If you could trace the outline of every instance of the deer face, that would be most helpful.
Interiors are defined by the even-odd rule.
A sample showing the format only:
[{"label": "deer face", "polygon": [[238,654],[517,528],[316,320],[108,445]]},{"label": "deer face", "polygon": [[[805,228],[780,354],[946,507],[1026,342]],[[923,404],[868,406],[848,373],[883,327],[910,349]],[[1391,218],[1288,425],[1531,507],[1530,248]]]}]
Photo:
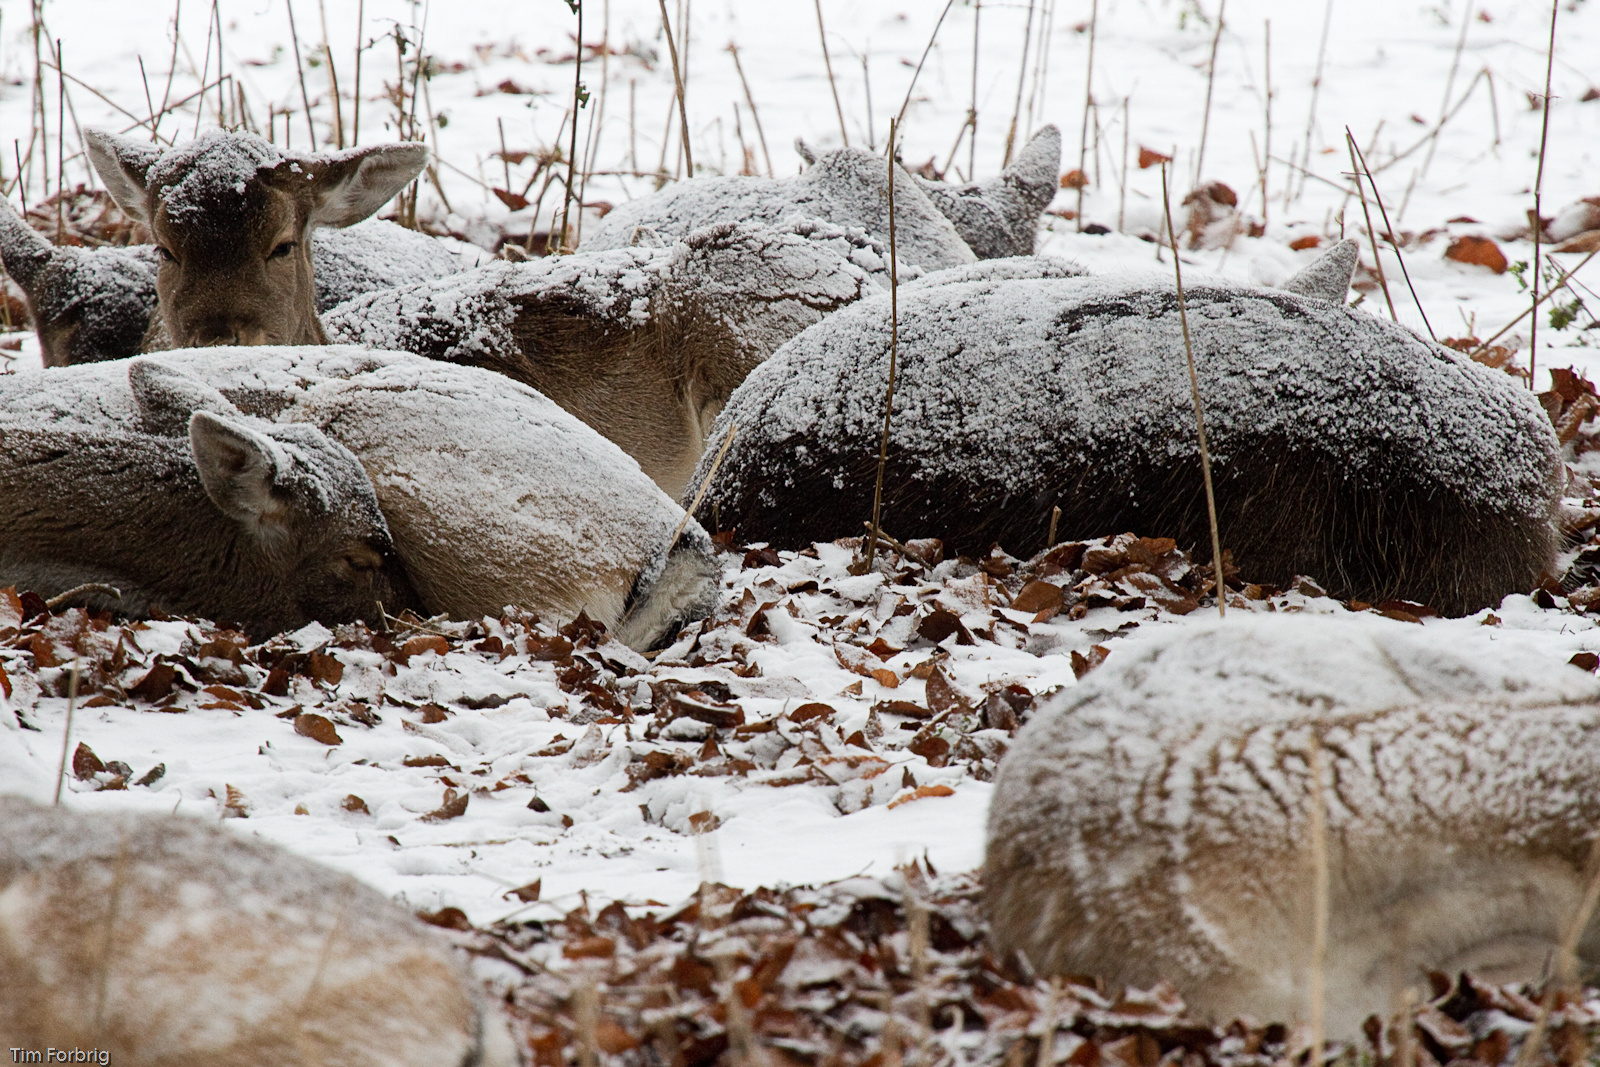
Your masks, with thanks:
[{"label": "deer face", "polygon": [[386,145],[315,156],[287,157],[258,136],[217,130],[170,151],[98,131],[85,131],[91,157],[110,193],[124,212],[150,226],[160,252],[157,286],[161,320],[174,347],[326,343],[316,309],[309,235],[318,226],[348,226],[371,215],[418,174],[427,161],[427,149],[415,144]]}]

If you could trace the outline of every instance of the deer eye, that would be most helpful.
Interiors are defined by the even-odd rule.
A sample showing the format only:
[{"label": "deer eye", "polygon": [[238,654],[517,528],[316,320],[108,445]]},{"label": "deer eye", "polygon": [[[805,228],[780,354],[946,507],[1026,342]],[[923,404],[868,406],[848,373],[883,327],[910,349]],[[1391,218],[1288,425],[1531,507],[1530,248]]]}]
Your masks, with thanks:
[{"label": "deer eye", "polygon": [[156,245],[158,258],[162,262],[176,262],[176,258],[172,254],[165,246]]},{"label": "deer eye", "polygon": [[292,253],[296,246],[296,242],[292,241],[286,241],[279,244],[273,249],[269,255],[268,259],[275,259],[286,258]]}]

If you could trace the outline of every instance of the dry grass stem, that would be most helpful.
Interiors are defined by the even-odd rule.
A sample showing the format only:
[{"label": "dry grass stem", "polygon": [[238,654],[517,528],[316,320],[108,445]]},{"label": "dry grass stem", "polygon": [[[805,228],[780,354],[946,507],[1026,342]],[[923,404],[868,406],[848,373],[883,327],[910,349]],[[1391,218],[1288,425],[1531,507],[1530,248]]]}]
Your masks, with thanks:
[{"label": "dry grass stem", "polygon": [[971,67],[970,99],[968,113],[968,126],[970,131],[969,146],[969,162],[967,180],[974,180],[976,143],[978,131],[978,109],[977,105],[978,91],[979,49],[982,0],[974,0],[973,47]]},{"label": "dry grass stem", "polygon": [[[310,150],[314,152],[317,146],[316,136],[305,78],[301,53],[293,10],[292,0],[285,0],[291,32],[291,39],[294,52],[298,80],[310,142]],[[286,146],[288,136],[286,123]]]},{"label": "dry grass stem", "polygon": [[[584,103],[581,77],[583,38],[583,17],[582,0],[573,0],[572,7],[577,19],[574,84],[572,110],[573,117],[568,156],[568,170],[564,188],[562,221],[557,248],[558,255],[572,252],[570,211],[576,192],[576,186],[578,114]],[[674,68],[676,72],[676,53],[674,49]],[[665,9],[663,1],[662,13],[665,20]]]},{"label": "dry grass stem", "polygon": [[673,70],[682,147],[687,175],[692,178],[694,174],[689,126],[687,121],[684,84],[676,41],[673,36],[665,0],[659,0],[663,28],[669,47]]},{"label": "dry grass stem", "polygon": [[1393,321],[1399,321],[1388,286],[1379,251],[1376,229],[1372,222],[1364,188],[1361,181],[1361,169],[1358,162],[1357,151],[1354,141],[1347,128],[1347,141],[1352,167],[1352,177],[1355,182],[1360,198],[1369,236],[1375,267],[1384,296]]},{"label": "dry grass stem", "polygon": [[897,168],[895,157],[900,123],[896,120],[890,123],[887,151],[888,161],[888,189],[891,289],[891,337],[889,369],[884,412],[884,419],[877,465],[871,524],[874,536],[869,538],[865,570],[870,571],[874,565],[878,533],[881,529],[881,514],[882,492],[891,424],[897,365],[898,331],[898,266],[895,213],[895,175]]},{"label": "dry grass stem", "polygon": [[1537,301],[1489,338],[1478,345],[1469,355],[1472,359],[1486,352],[1491,344],[1511,330],[1525,318],[1537,311],[1538,305],[1549,299],[1565,285],[1569,279],[1594,258],[1600,250],[1587,254],[1584,259],[1562,273],[1551,286]]},{"label": "dry grass stem", "polygon": [[1225,16],[1226,0],[1220,2],[1208,61],[1207,85],[1203,112],[1202,127],[1193,176],[1193,187],[1198,188],[1201,182],[1204,158],[1207,145],[1216,69],[1216,59],[1221,37],[1225,27]]},{"label": "dry grass stem", "polygon": [[[889,159],[894,160],[897,148],[897,131],[903,127],[904,120],[915,86],[947,15],[953,5],[954,0],[947,0],[915,68],[901,105],[891,126],[888,148]],[[893,179],[891,174],[891,193]]]},{"label": "dry grass stem", "polygon": [[600,1060],[600,1050],[597,1034],[600,1012],[600,999],[597,986],[592,976],[585,973],[573,994],[573,1013],[579,1034],[579,1062],[582,1067],[598,1067]]},{"label": "dry grass stem", "polygon": [[[1373,193],[1383,219],[1388,240],[1395,252],[1404,277],[1419,312],[1432,339],[1437,343],[1437,337],[1433,330],[1413,284],[1396,236],[1388,218],[1380,193],[1370,171],[1367,167],[1364,155],[1354,141],[1347,126],[1346,130],[1349,143]],[[1357,181],[1359,187],[1359,175]]]},{"label": "dry grass stem", "polygon": [[[1080,132],[1080,148],[1078,164],[1080,183],[1077,188],[1076,228],[1079,233],[1083,230],[1083,205],[1089,118],[1093,102],[1092,90],[1094,55],[1097,36],[1098,0],[1093,0],[1089,25],[1088,55],[1086,65],[1084,99],[1082,121]],[[1121,229],[1122,212],[1125,205],[1125,179],[1123,200],[1119,208],[1119,233]],[[1126,129],[1125,125],[1124,150],[1124,169],[1126,166]],[[1126,101],[1123,114],[1126,120]],[[1007,154],[1009,158],[1010,147],[1008,142]]]},{"label": "dry grass stem", "polygon": [[1194,409],[1213,553],[1213,574],[1219,617],[1226,617],[1226,587],[1222,552],[1209,453],[1191,335],[1187,317],[1185,293],[1181,275],[1181,260],[1172,219],[1168,174],[1171,161],[1162,162],[1163,205],[1167,232],[1174,255],[1174,267],[1179,310]]},{"label": "dry grass stem", "polygon": [[1321,1067],[1325,1047],[1324,989],[1329,919],[1329,865],[1326,823],[1326,799],[1323,788],[1324,758],[1320,738],[1313,737],[1309,757],[1310,782],[1309,795],[1309,822],[1313,896],[1312,937],[1308,982],[1310,1037],[1308,1067]]},{"label": "dry grass stem", "polygon": [[359,0],[357,14],[357,31],[354,61],[354,81],[352,99],[352,131],[351,142],[352,148],[359,145],[361,99],[361,68],[364,49],[362,43],[362,33],[364,26],[364,12],[365,0]]},{"label": "dry grass stem", "polygon": [[[1531,295],[1535,307],[1539,301],[1541,264],[1541,241],[1544,222],[1542,214],[1542,183],[1545,164],[1551,102],[1551,83],[1559,0],[1552,0],[1549,42],[1547,48],[1547,67],[1542,107],[1541,135],[1534,191],[1532,281]],[[1537,340],[1538,318],[1535,314],[1530,321],[1529,388],[1536,389]]]},{"label": "dry grass stem", "polygon": [[768,177],[774,177],[775,173],[757,108],[754,102],[748,81],[743,70],[736,45],[730,42],[728,49],[741,83],[746,102],[752,115],[767,171]]},{"label": "dry grass stem", "polygon": [[[325,0],[318,0],[319,13],[323,38],[323,46],[324,58],[327,64],[331,98],[334,112],[334,136],[336,147],[342,151],[345,147],[345,139],[341,97],[337,77],[336,67],[331,49],[326,18]],[[221,60],[220,35],[219,29],[219,77]]]},{"label": "dry grass stem", "polygon": [[64,724],[62,752],[55,783],[53,806],[59,806],[65,779],[69,765],[71,731],[81,674],[81,656],[75,656],[68,684],[68,706]]},{"label": "dry grass stem", "polygon": [[1265,91],[1264,114],[1264,140],[1259,175],[1262,205],[1262,224],[1264,230],[1269,220],[1269,199],[1268,184],[1271,149],[1273,88],[1272,90],[1271,23],[1269,18],[1264,25],[1264,73]]},{"label": "dry grass stem", "polygon": [[1047,535],[1047,548],[1055,546],[1059,523],[1062,512],[1060,506],[1058,505],[1053,507]]},{"label": "dry grass stem", "polygon": [[[1334,0],[1326,0],[1325,8],[1313,81],[1299,168],[1302,174],[1299,190],[1303,193],[1305,182],[1305,175],[1309,173],[1309,165],[1311,153],[1311,142],[1315,127],[1318,100],[1322,78]],[[1291,199],[1289,192],[1286,188],[1285,199],[1286,208]]]},{"label": "dry grass stem", "polygon": [[819,37],[827,75],[835,106],[843,143],[847,148],[850,144],[844,116],[837,88],[837,84],[831,62],[831,57],[826,38],[826,33],[821,5],[821,0],[814,0],[815,9],[819,31]]},{"label": "dry grass stem", "polygon": [[675,530],[667,550],[668,555],[675,546],[689,520],[697,511],[725,456],[737,432],[737,424],[730,423],[725,439],[715,458],[711,467],[680,522]]},{"label": "dry grass stem", "polygon": [[1057,979],[1053,978],[1048,983],[1044,1001],[1044,1007],[1041,1017],[1041,1035],[1035,1067],[1055,1067],[1056,1061],[1055,1057],[1054,1040],[1058,1022],[1059,998],[1060,989]]},{"label": "dry grass stem", "polygon": [[[1002,169],[1009,166],[1012,158],[1018,126],[1020,122],[1023,90],[1026,80],[1026,67],[1032,41],[1032,31],[1037,0],[1029,0],[1024,38],[1019,64],[1019,74],[1013,114],[1006,138]],[[1097,7],[1098,0],[1094,0]]]}]

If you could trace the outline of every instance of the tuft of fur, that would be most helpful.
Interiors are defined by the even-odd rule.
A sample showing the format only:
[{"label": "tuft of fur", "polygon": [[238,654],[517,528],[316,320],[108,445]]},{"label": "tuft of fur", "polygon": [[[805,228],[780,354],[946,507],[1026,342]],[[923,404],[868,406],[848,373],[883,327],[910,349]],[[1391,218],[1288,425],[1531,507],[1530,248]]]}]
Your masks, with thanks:
[{"label": "tuft of fur", "polygon": [[410,914],[354,879],[210,823],[173,816],[73,812],[0,796],[0,1042],[9,1048],[97,1048],[123,1067],[216,1064],[251,1067],[297,1062],[385,1065],[510,1067],[516,1062],[505,1021],[489,1009],[449,944]]},{"label": "tuft of fur", "polygon": [[1315,260],[1285,281],[1281,287],[1284,291],[1343,305],[1359,261],[1359,243],[1352,239],[1345,239],[1335,243]]},{"label": "tuft of fur", "polygon": [[[1525,389],[1463,357],[1363,312],[1284,292],[1196,279],[1186,294],[1213,463],[1222,542],[1251,579],[1280,585],[1309,574],[1341,598],[1416,600],[1448,613],[1469,613],[1533,586],[1554,563],[1558,537],[1552,521],[1563,473],[1550,421]],[[1196,547],[1210,541],[1179,311],[1171,277],[1139,274],[1088,278],[998,278],[941,285],[931,277],[900,295],[899,368],[883,495],[884,526],[900,538],[941,537],[956,551],[978,555],[994,541],[1024,555],[1043,544],[1053,507],[1061,506],[1060,537],[1083,538],[1130,530]],[[889,301],[877,296],[840,311],[793,339],[752,373],[724,407],[712,439],[734,421],[741,428],[705,501],[745,538],[793,548],[850,534],[870,512],[890,345]]]},{"label": "tuft of fur", "polygon": [[[1034,712],[999,769],[988,821],[983,900],[997,954],[1023,954],[1042,975],[1089,974],[1140,988],[1173,981],[1192,1010],[1220,1026],[1242,1015],[1291,1023],[1307,1021],[1312,936],[1311,745],[1321,745],[1330,901],[1324,999],[1329,1036],[1358,1041],[1367,1015],[1388,1016],[1402,991],[1430,971],[1471,972],[1494,983],[1537,980],[1585,894],[1585,865],[1600,818],[1600,681],[1556,659],[1536,663],[1485,633],[1475,637],[1372,618],[1230,614],[1229,618],[1130,639],[1092,674]],[[1600,927],[1592,921],[1579,947],[1587,967],[1596,962]]]}]

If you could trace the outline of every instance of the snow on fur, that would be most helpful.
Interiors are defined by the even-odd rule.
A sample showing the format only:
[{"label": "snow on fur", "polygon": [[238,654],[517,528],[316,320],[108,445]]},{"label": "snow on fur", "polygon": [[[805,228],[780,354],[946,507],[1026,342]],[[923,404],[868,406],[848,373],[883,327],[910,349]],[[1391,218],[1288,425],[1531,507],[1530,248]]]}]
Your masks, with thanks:
[{"label": "snow on fur", "polygon": [[[1258,580],[1286,584],[1296,573],[1311,574],[1342,595],[1374,600],[1403,596],[1457,612],[1471,610],[1531,585],[1555,562],[1551,517],[1561,473],[1554,436],[1537,401],[1506,377],[1368,314],[1314,299],[1209,280],[1195,280],[1188,291],[1188,313],[1218,488],[1223,543]],[[1062,506],[1061,536],[1087,537],[1130,528],[1193,545],[1207,539],[1193,413],[1178,306],[1170,277],[1140,273],[1088,278],[1007,278],[937,285],[938,274],[901,293],[895,410],[885,485],[885,527],[900,537],[942,536],[969,553],[997,540],[1015,550],[1042,544],[1052,507]],[[869,515],[890,348],[889,301],[881,296],[857,304],[795,338],[749,377],[720,415],[712,440],[735,422],[740,432],[706,500],[744,537],[789,545],[845,533]]]},{"label": "snow on fur", "polygon": [[[662,239],[680,238],[710,225],[730,222],[775,225],[796,217],[813,218],[845,227],[862,227],[876,239],[888,243],[888,172],[882,157],[858,148],[844,148],[822,155],[797,177],[777,179],[733,176],[694,179],[671,184],[652,195],[617,206],[583,238],[584,251],[614,249]],[[903,261],[930,270],[973,262],[974,255],[955,228],[903,169],[896,170],[896,250]]]},{"label": "snow on fur", "polygon": [[1310,943],[1308,862],[1312,745],[1321,746],[1332,887],[1327,996],[1331,1033],[1354,1039],[1367,1013],[1389,1011],[1390,975],[1406,986],[1420,968],[1452,971],[1498,965],[1505,979],[1536,979],[1583,891],[1583,872],[1600,807],[1593,784],[1600,769],[1600,683],[1588,672],[1508,644],[1490,629],[1450,632],[1377,618],[1248,615],[1140,637],[1124,645],[1084,682],[1049,703],[1024,727],[1002,765],[989,817],[986,892],[999,952],[1022,949],[1043,973],[1093,973],[1140,985],[1171,979],[1193,1006],[1223,1022],[1240,1012],[1305,1019],[1303,983]]}]

